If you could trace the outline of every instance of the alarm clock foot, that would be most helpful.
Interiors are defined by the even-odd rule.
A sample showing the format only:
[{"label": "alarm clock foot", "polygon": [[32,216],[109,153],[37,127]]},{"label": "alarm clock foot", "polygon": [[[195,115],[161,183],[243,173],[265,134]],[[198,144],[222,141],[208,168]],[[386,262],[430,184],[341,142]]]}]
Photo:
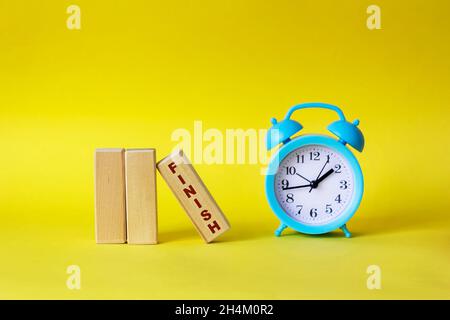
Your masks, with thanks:
[{"label": "alarm clock foot", "polygon": [[341,227],[340,228],[344,233],[346,238],[350,238],[351,236],[351,234],[347,228],[346,225],[344,225]]},{"label": "alarm clock foot", "polygon": [[287,225],[286,225],[282,223],[281,223],[277,230],[275,232],[275,236],[279,237],[283,231],[283,230],[287,228]]}]

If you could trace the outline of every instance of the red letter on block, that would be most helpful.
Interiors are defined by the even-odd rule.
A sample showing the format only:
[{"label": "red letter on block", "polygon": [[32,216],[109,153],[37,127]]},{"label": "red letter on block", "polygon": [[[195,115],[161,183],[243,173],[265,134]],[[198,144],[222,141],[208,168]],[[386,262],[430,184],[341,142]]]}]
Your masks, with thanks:
[{"label": "red letter on block", "polygon": [[[201,212],[201,216],[202,216],[204,221],[208,221],[211,217],[211,213],[208,212],[208,210],[204,210]],[[220,227],[219,228],[220,230]]]},{"label": "red letter on block", "polygon": [[215,233],[215,230],[214,229],[220,230],[221,229],[219,225],[216,220],[211,224],[208,224],[208,227],[212,233]]},{"label": "red letter on block", "polygon": [[168,166],[170,170],[173,174],[175,174],[175,170],[176,166],[174,162],[171,162]]},{"label": "red letter on block", "polygon": [[196,191],[192,185],[188,185],[190,186],[188,188],[184,188],[183,190],[187,197],[189,198],[192,196],[190,195],[195,195],[196,193]]}]

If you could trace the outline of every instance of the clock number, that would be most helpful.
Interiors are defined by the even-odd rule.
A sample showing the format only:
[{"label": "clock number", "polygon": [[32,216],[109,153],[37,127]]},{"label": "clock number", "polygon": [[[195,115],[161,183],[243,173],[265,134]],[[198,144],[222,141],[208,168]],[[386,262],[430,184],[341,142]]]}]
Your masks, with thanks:
[{"label": "clock number", "polygon": [[297,205],[296,208],[297,206],[298,210],[297,214],[300,215],[303,208],[303,205]]},{"label": "clock number", "polygon": [[336,164],[334,167],[334,172],[337,173],[341,173],[341,165],[340,164]]},{"label": "clock number", "polygon": [[312,218],[316,218],[318,214],[317,215],[317,210],[316,208],[312,208],[310,211],[310,215]]},{"label": "clock number", "polygon": [[333,212],[331,205],[332,204],[327,204],[326,206],[325,213],[330,214]]},{"label": "clock number", "polygon": [[286,167],[286,175],[295,175],[296,173],[296,168],[293,166],[289,167]]},{"label": "clock number", "polygon": [[293,203],[294,201],[293,195],[292,193],[288,193],[287,195],[286,202],[289,203]]},{"label": "clock number", "polygon": [[287,179],[283,179],[281,183],[282,185],[282,189],[285,189],[289,187],[289,181]]},{"label": "clock number", "polygon": [[340,184],[340,189],[344,189],[344,190],[348,188],[348,184],[346,180],[341,180],[340,182],[341,186]]},{"label": "clock number", "polygon": [[336,202],[341,203],[341,195],[339,194],[335,199]]},{"label": "clock number", "polygon": [[320,152],[310,152],[310,160],[319,161],[320,161]]},{"label": "clock number", "polygon": [[297,163],[300,163],[301,160],[301,163],[304,163],[304,155],[297,155]]}]

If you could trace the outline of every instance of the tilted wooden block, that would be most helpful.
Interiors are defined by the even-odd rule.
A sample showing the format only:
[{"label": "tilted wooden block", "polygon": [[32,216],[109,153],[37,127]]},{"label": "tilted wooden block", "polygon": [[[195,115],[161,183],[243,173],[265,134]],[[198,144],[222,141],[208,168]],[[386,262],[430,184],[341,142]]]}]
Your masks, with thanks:
[{"label": "tilted wooden block", "polygon": [[228,221],[222,212],[184,153],[180,150],[175,152],[158,162],[157,167],[162,176],[184,209],[190,218],[203,239],[208,243],[212,241],[230,228]]},{"label": "tilted wooden block", "polygon": [[126,151],[125,156],[126,190],[127,218],[127,239],[129,244],[157,244],[157,210],[156,187],[156,170],[155,149],[132,149]]},{"label": "tilted wooden block", "polygon": [[95,211],[96,243],[126,243],[126,238],[125,186],[124,163],[124,149],[97,149],[95,152]]}]

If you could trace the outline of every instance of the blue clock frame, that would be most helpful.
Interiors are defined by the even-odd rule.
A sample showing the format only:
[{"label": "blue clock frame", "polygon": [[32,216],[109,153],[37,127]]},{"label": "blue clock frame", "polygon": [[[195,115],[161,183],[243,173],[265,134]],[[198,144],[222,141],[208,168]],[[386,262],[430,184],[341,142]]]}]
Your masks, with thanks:
[{"label": "blue clock frame", "polygon": [[[284,143],[281,147],[274,155],[269,164],[266,176],[265,185],[266,195],[271,208],[281,222],[280,226],[275,232],[275,236],[280,236],[283,230],[288,227],[305,234],[320,234],[327,233],[339,228],[343,231],[346,237],[351,237],[351,233],[347,229],[346,224],[353,216],[359,207],[361,202],[364,190],[364,181],[361,168],[356,158],[346,145],[348,144],[361,152],[364,147],[364,138],[361,132],[357,127],[360,121],[356,119],[353,123],[347,122],[344,115],[337,106],[321,103],[306,103],[294,106],[288,112],[284,120],[278,122],[272,118],[273,127],[269,130],[267,138],[267,147],[269,150],[280,143]],[[288,215],[282,208],[275,195],[275,176],[278,171],[279,165],[288,154],[297,149],[309,145],[319,145],[327,147],[341,154],[347,161],[354,175],[354,194],[350,203],[344,211],[334,220],[328,223],[319,225],[309,225],[301,223]],[[306,108],[321,108],[333,110],[339,115],[340,120],[334,122],[328,126],[329,130],[339,138],[337,139],[324,135],[304,135],[291,139],[291,136],[299,131],[303,128],[301,124],[289,118],[294,111]]]}]

